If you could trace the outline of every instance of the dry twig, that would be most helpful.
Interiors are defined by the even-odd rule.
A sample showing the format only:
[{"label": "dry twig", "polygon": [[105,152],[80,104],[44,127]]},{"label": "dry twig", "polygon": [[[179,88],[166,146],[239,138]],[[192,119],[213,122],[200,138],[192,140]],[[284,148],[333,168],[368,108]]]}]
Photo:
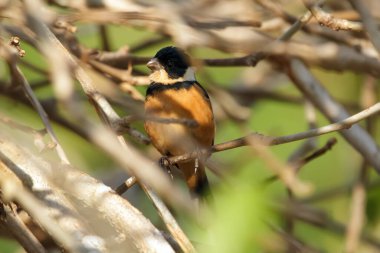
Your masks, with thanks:
[{"label": "dry twig", "polygon": [[[230,141],[219,144],[214,145],[210,150],[202,150],[201,152],[205,153],[210,152],[218,152],[243,146],[246,146],[247,144],[246,138],[249,138],[249,136],[253,136],[261,141],[262,144],[272,146],[296,141],[333,132],[351,128],[355,124],[360,121],[364,119],[374,115],[380,112],[380,103],[378,103],[373,106],[354,115],[338,122],[322,127],[290,135],[275,137],[265,136],[257,133],[253,133],[245,137],[240,138]],[[171,157],[167,160],[171,163],[174,164],[181,161],[186,161],[191,159],[197,156],[197,152],[192,153],[179,156]],[[377,159],[374,156],[373,159]]]},{"label": "dry twig", "polygon": [[307,8],[308,8],[319,23],[320,24],[336,31],[343,30],[362,31],[362,27],[361,23],[357,22],[350,21],[345,19],[337,18],[330,14],[326,12],[320,7],[318,3],[314,3],[314,1],[312,0],[303,0],[303,1]]}]

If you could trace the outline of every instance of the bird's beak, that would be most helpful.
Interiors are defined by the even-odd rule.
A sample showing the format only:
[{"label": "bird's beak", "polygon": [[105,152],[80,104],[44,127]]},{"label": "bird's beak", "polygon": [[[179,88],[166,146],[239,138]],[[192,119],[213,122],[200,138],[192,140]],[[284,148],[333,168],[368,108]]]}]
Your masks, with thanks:
[{"label": "bird's beak", "polygon": [[147,64],[147,67],[153,71],[156,70],[160,69],[161,64],[159,62],[157,58],[152,58],[152,60],[151,58]]}]

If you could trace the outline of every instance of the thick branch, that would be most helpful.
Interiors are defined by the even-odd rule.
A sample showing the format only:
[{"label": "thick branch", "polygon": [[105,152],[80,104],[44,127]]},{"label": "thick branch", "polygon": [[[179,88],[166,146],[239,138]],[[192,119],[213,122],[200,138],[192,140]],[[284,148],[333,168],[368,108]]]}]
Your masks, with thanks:
[{"label": "thick branch", "polygon": [[359,13],[361,17],[362,21],[370,39],[373,45],[377,51],[380,56],[380,35],[378,26],[372,16],[370,11],[366,6],[362,0],[350,0],[351,3],[354,7]]},{"label": "thick branch", "polygon": [[[75,252],[102,252],[104,251],[91,245],[84,245],[81,240],[87,236],[92,236],[101,242],[102,240],[96,236],[88,233],[87,229],[67,199],[59,192],[52,185],[41,170],[47,169],[34,158],[29,153],[28,155],[2,135],[0,144],[1,176],[0,184],[5,198],[15,199],[41,226],[47,230],[50,235],[66,249]],[[24,188],[19,179],[33,191],[37,198]]]},{"label": "thick branch", "polygon": [[[107,245],[101,238],[118,238],[106,247],[110,249],[123,248],[153,252],[173,252],[158,230],[137,210],[126,201],[116,194],[108,187],[91,177],[67,165],[54,167],[50,164],[36,157],[27,150],[14,145],[6,137],[1,137],[0,145],[1,155],[1,160],[5,161],[8,167],[28,186],[33,186],[34,192],[44,204],[49,215],[59,216],[57,228],[64,229],[80,243],[86,243],[85,238],[93,238],[93,244],[96,240],[97,245]],[[85,218],[97,234],[87,234],[86,226],[81,223]],[[50,227],[43,222],[42,226],[50,232]],[[54,178],[48,178],[49,173]],[[73,207],[70,203],[76,203]],[[109,227],[113,229],[103,229]],[[29,214],[34,217],[33,213]]]}]

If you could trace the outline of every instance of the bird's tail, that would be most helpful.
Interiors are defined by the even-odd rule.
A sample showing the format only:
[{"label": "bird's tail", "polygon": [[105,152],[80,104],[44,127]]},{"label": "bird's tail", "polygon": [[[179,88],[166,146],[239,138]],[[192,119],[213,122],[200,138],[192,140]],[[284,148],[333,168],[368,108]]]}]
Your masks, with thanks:
[{"label": "bird's tail", "polygon": [[211,193],[209,183],[206,174],[204,165],[200,163],[198,164],[198,168],[194,168],[196,167],[195,161],[191,161],[187,162],[178,164],[179,167],[183,174],[184,174],[185,180],[193,197],[203,199],[205,199],[209,197]]}]

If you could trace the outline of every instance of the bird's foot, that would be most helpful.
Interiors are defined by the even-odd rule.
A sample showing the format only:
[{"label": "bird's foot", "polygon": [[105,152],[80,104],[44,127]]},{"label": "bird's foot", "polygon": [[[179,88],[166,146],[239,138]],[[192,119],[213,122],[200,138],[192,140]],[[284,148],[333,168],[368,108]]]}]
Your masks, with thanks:
[{"label": "bird's foot", "polygon": [[159,166],[164,169],[165,169],[167,173],[168,173],[172,180],[173,178],[174,180],[174,177],[171,169],[170,162],[167,156],[162,156],[159,160]]}]

